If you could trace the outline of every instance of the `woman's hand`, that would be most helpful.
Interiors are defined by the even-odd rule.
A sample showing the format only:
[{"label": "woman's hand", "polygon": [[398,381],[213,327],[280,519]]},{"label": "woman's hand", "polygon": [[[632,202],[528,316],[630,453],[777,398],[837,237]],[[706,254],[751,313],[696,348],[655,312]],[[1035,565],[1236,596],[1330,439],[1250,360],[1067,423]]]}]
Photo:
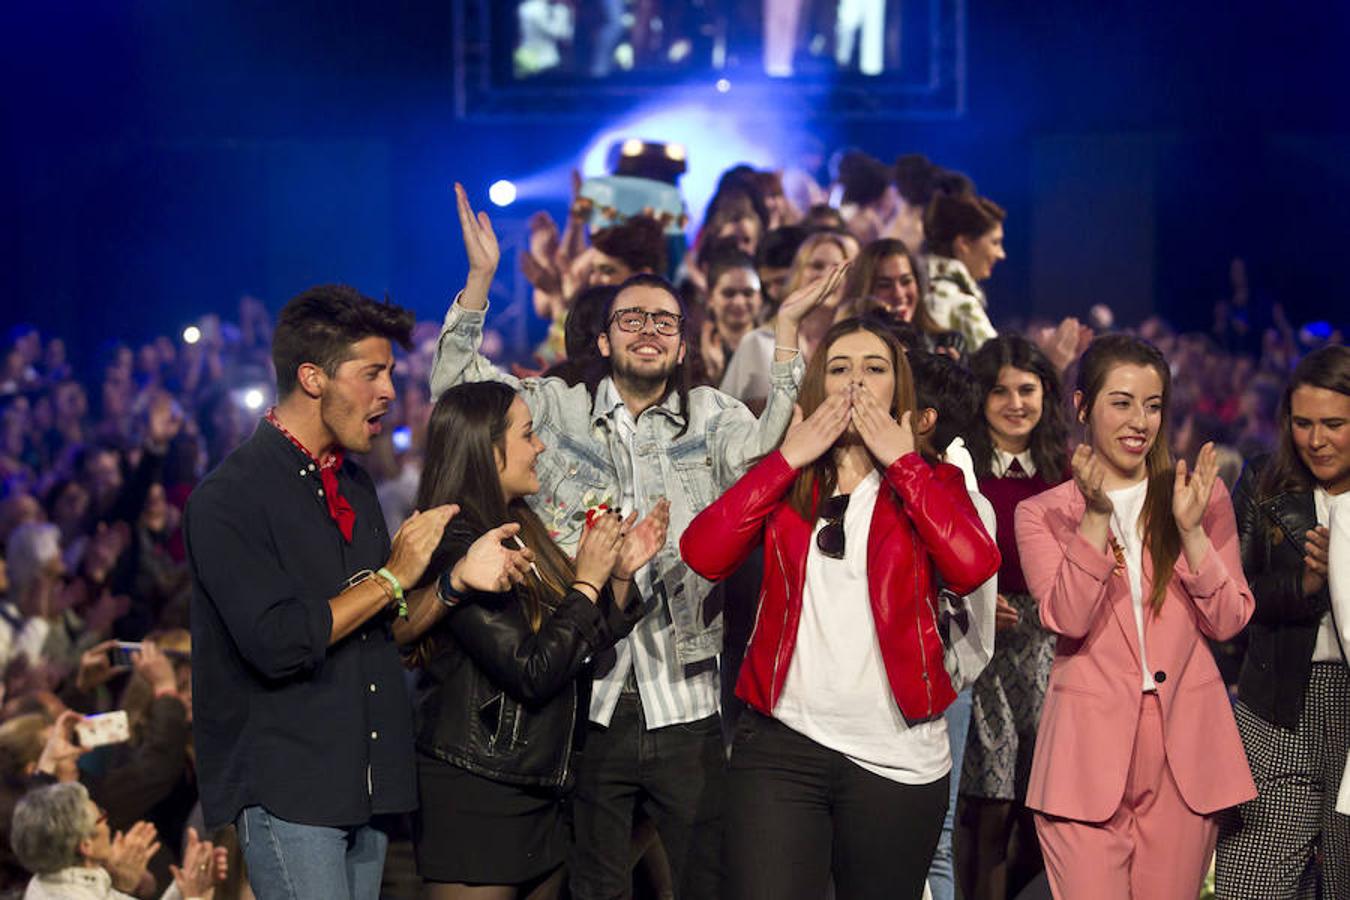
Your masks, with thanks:
[{"label": "woman's hand", "polygon": [[886,468],[905,455],[916,450],[916,446],[912,423],[912,411],[904,411],[898,424],[891,416],[889,412],[865,386],[853,385],[850,390],[851,404],[851,420],[870,453]]},{"label": "woman's hand", "polygon": [[513,540],[520,530],[519,524],[511,522],[490,530],[475,540],[463,557],[452,568],[450,578],[451,586],[457,591],[473,590],[488,593],[501,593],[524,581],[529,574],[535,555],[527,548],[512,549],[503,543]]},{"label": "woman's hand", "polygon": [[820,305],[837,305],[841,298],[834,295],[841,294],[844,279],[851,265],[851,261],[844,261],[831,268],[824,276],[797,289],[780,304],[777,314],[777,321],[791,326],[794,333],[804,317]]},{"label": "woman's hand", "polygon": [[228,874],[228,855],[225,848],[216,848],[210,841],[200,841],[195,828],[189,828],[183,854],[182,867],[170,864],[170,872],[183,897],[211,900],[216,882],[223,882]]},{"label": "woman's hand", "polygon": [[1326,526],[1319,526],[1306,532],[1304,567],[1302,578],[1302,590],[1305,597],[1320,592],[1327,583],[1328,573],[1328,559],[1330,539],[1329,530]]},{"label": "woman's hand", "polygon": [[611,577],[628,580],[665,545],[670,519],[670,502],[663,497],[647,516],[635,523],[636,511],[629,515],[623,524],[623,537],[618,559],[613,569]]},{"label": "woman's hand", "polygon": [[1089,445],[1081,444],[1076,448],[1071,461],[1071,465],[1074,481],[1085,501],[1088,511],[1099,516],[1109,517],[1113,511],[1113,505],[1103,486],[1105,475],[1105,467]]},{"label": "woman's hand", "polygon": [[[577,580],[586,583],[598,591],[609,579],[618,561],[623,542],[622,521],[615,513],[600,515],[583,535],[578,548],[575,567]],[[593,602],[598,599],[598,595],[591,598]]]},{"label": "woman's hand", "polygon": [[793,469],[800,469],[812,463],[828,451],[847,428],[850,420],[850,404],[846,395],[839,394],[828,397],[809,417],[804,419],[799,405],[794,407],[793,417],[779,450]]},{"label": "woman's hand", "polygon": [[113,836],[108,856],[103,864],[111,877],[114,887],[125,893],[134,893],[147,871],[148,863],[160,847],[155,826],[147,821],[138,821],[124,833],[120,832]]},{"label": "woman's hand", "polygon": [[1185,459],[1178,459],[1175,471],[1172,506],[1173,515],[1179,531],[1183,536],[1201,526],[1204,513],[1208,505],[1218,473],[1217,454],[1212,441],[1202,446],[1198,454],[1194,471],[1189,474]]},{"label": "woman's hand", "polygon": [[152,642],[148,641],[141,644],[141,650],[131,654],[131,661],[135,672],[147,681],[157,696],[177,693],[177,682],[172,663],[160,648]]},{"label": "woman's hand", "polygon": [[1010,629],[1016,627],[1020,622],[1020,613],[1009,602],[1004,595],[998,593],[996,597],[995,618],[995,628],[996,632]]}]

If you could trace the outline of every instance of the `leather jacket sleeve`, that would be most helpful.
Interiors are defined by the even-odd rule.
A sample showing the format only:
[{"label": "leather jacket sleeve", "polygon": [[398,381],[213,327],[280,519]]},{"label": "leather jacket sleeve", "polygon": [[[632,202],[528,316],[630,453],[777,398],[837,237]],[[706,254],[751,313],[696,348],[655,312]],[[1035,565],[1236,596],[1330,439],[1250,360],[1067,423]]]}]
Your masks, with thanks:
[{"label": "leather jacket sleeve", "polygon": [[918,453],[909,453],[896,460],[885,472],[886,479],[901,497],[905,511],[914,526],[945,585],[957,595],[969,594],[997,572],[1001,562],[1001,556],[994,541],[985,529],[965,487],[963,474],[956,467],[943,464],[931,468]]},{"label": "leather jacket sleeve", "polygon": [[713,581],[720,581],[736,570],[763,539],[764,526],[768,517],[781,503],[797,474],[779,451],[775,451],[757,464],[720,497],[696,516],[681,535],[680,550],[684,561],[699,575]]},{"label": "leather jacket sleeve", "polygon": [[[1329,607],[1329,596],[1325,588],[1311,595],[1304,595],[1302,588],[1303,562],[1287,544],[1280,527],[1263,512],[1259,504],[1259,488],[1264,460],[1257,460],[1247,466],[1234,490],[1233,500],[1239,538],[1242,565],[1255,599],[1254,620],[1273,626],[1284,624],[1307,624],[1317,622]],[[1307,527],[1317,525],[1314,517]]]},{"label": "leather jacket sleeve", "polygon": [[633,597],[618,618],[627,626],[620,633],[613,628],[614,614],[607,615],[579,591],[571,590],[545,619],[536,633],[531,631],[524,616],[514,606],[519,602],[514,592],[502,594],[475,594],[470,602],[459,604],[446,618],[446,627],[473,662],[499,686],[519,702],[533,704],[544,702],[569,687],[594,653],[607,648],[631,629],[642,606],[641,598]]}]

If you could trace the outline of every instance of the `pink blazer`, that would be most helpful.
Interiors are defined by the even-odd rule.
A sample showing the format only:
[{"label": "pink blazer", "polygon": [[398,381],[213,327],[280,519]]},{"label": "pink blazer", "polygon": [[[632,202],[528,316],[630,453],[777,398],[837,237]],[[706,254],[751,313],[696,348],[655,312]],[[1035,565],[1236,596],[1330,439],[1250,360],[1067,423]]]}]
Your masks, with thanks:
[{"label": "pink blazer", "polygon": [[[1124,792],[1142,700],[1142,670],[1128,577],[1109,548],[1100,551],[1076,533],[1086,506],[1073,480],[1020,503],[1015,514],[1015,532],[1026,579],[1045,627],[1058,635],[1055,658],[1040,722],[1026,805],[1049,815],[1090,822],[1106,821],[1119,806]],[[1234,513],[1226,488],[1217,482],[1202,522],[1213,548],[1194,573],[1182,555],[1176,564],[1159,615],[1145,607],[1145,647],[1163,710],[1165,752],[1171,772],[1187,805],[1198,814],[1209,814],[1257,796],[1223,682],[1204,638],[1229,639],[1244,627],[1255,606],[1241,566]],[[1145,604],[1153,581],[1151,559],[1145,549],[1142,581]]]}]

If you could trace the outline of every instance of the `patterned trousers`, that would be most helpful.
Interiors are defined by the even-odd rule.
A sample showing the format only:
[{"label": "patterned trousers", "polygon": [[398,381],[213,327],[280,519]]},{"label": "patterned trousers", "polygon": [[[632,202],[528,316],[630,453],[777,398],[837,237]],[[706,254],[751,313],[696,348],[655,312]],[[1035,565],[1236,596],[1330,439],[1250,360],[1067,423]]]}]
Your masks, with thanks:
[{"label": "patterned trousers", "polygon": [[1238,702],[1235,714],[1259,797],[1221,813],[1216,865],[1216,895],[1225,900],[1316,900],[1320,875],[1323,898],[1350,898],[1350,817],[1336,813],[1334,807],[1350,744],[1350,669],[1339,663],[1314,663],[1301,715],[1293,731],[1268,723]]}]

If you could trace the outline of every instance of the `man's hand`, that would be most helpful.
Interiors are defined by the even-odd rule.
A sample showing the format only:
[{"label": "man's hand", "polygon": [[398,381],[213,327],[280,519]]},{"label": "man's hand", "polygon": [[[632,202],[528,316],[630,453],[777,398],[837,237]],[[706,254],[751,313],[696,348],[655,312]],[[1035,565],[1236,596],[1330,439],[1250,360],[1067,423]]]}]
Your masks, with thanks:
[{"label": "man's hand", "polygon": [[410,517],[401,524],[393,539],[391,553],[385,567],[394,575],[405,589],[410,588],[422,577],[433,553],[439,545],[446,525],[458,514],[460,507],[456,504],[448,504],[420,512],[414,511]]},{"label": "man's hand", "polygon": [[509,590],[512,585],[522,583],[529,574],[535,555],[527,548],[513,549],[505,546],[504,542],[514,540],[521,527],[516,523],[508,523],[489,531],[477,539],[451,570],[451,585],[457,592],[469,589],[489,593],[500,593]]}]

